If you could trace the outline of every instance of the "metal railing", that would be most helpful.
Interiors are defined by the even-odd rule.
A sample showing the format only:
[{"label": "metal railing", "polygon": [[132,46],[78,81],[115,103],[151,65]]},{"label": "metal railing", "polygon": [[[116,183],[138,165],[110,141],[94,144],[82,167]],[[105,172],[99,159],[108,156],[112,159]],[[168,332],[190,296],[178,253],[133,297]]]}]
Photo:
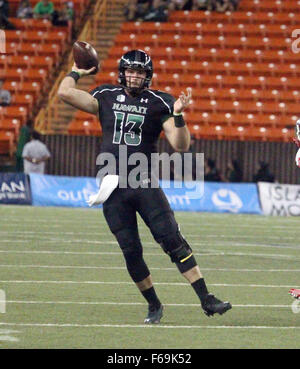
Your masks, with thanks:
[{"label": "metal railing", "polygon": [[[71,69],[73,62],[73,53],[71,49],[66,62],[64,66],[55,82],[54,83],[48,96],[48,103],[46,106],[42,107],[35,119],[34,125],[36,130],[43,134],[49,134],[54,133],[53,126],[53,122],[58,119],[58,98],[57,93],[59,86],[67,71]],[[98,28],[100,26],[104,28],[106,24],[107,14],[108,9],[115,7],[118,0],[98,0],[95,5],[93,10],[93,14],[86,22],[80,34],[77,38],[79,40],[89,42],[91,43],[96,40]]]}]

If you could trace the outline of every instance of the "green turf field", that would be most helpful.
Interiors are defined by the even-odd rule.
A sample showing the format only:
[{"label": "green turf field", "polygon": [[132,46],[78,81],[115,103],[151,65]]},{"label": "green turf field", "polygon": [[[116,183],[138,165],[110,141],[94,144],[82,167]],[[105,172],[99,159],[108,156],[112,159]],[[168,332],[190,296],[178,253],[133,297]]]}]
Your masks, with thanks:
[{"label": "green turf field", "polygon": [[192,246],[210,291],[220,298],[231,302],[234,308],[222,316],[207,317],[203,312],[193,291],[158,245],[153,240],[146,226],[140,221],[140,232],[144,245],[145,259],[149,266],[160,298],[165,306],[164,316],[160,325],[146,327],[143,323],[147,308],[146,304],[128,275],[118,245],[106,226],[101,210],[87,209],[20,207],[14,206],[0,206],[0,288],[6,295],[5,313],[0,313],[0,348],[158,348],[162,349],[179,348],[300,348],[300,311],[300,303],[292,312],[292,304],[295,300],[288,294],[289,287],[300,287],[299,218],[199,213],[175,213],[183,234]]}]

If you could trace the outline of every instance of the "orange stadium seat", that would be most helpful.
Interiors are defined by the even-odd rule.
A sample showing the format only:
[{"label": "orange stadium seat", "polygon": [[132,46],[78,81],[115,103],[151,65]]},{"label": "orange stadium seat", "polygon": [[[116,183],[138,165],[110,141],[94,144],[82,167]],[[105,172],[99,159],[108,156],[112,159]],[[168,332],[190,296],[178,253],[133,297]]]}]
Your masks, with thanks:
[{"label": "orange stadium seat", "polygon": [[3,89],[5,89],[11,92],[11,93],[15,93],[21,90],[22,85],[21,82],[13,81],[9,81],[5,80],[3,85]]},{"label": "orange stadium seat", "polygon": [[127,46],[122,46],[116,47],[118,46],[113,46],[109,49],[108,54],[108,58],[117,59],[118,59],[125,53],[131,49]]},{"label": "orange stadium seat", "polygon": [[11,105],[18,106],[20,105],[25,107],[29,110],[31,110],[33,106],[34,101],[34,97],[32,95],[28,94],[14,94],[12,97]]},{"label": "orange stadium seat", "polygon": [[92,120],[83,120],[85,121],[78,120],[74,120],[69,124],[68,129],[68,133],[72,135],[89,135],[100,136],[101,134],[101,127],[99,123]]},{"label": "orange stadium seat", "polygon": [[115,84],[118,78],[117,72],[108,72],[104,73],[101,72],[96,75],[95,82],[99,84],[97,85],[104,84]]},{"label": "orange stadium seat", "polygon": [[6,70],[8,63],[10,63],[11,57],[10,55],[1,54],[0,57],[0,69],[2,70]]},{"label": "orange stadium seat", "polygon": [[[7,60],[9,60],[9,65],[15,69],[19,67],[20,68],[35,68],[33,69],[40,68],[38,69],[43,68],[48,70],[49,72],[52,68],[53,64],[53,60],[51,57],[47,56],[36,56],[20,55],[22,56],[17,55],[17,56],[13,55],[8,57]],[[1,64],[1,57],[0,59],[0,66]]]},{"label": "orange stadium seat", "polygon": [[44,38],[45,42],[50,43],[54,43],[59,42],[61,47],[62,47],[63,49],[67,39],[67,32],[51,30],[52,31],[50,31],[46,33]]},{"label": "orange stadium seat", "polygon": [[14,156],[13,155],[14,147],[14,134],[11,132],[5,131],[7,132],[1,132],[0,130],[0,154],[5,154],[9,153],[10,157]]},{"label": "orange stadium seat", "polygon": [[27,69],[23,68],[12,69],[8,68],[7,69],[5,72],[5,80],[8,81],[12,81],[23,82],[24,78],[25,74],[26,76]]},{"label": "orange stadium seat", "polygon": [[34,56],[29,58],[30,68],[37,69],[46,69],[49,71],[52,69],[53,65],[53,57],[47,56]]},{"label": "orange stadium seat", "polygon": [[25,78],[24,76],[24,81],[29,82],[37,82],[41,84],[44,84],[46,80],[47,76],[47,71],[44,69],[29,69],[26,73]]},{"label": "orange stadium seat", "polygon": [[35,82],[25,82],[22,84],[21,85],[21,91],[25,93],[28,93],[32,95],[36,98],[39,98],[41,94],[41,91],[42,87],[40,83],[33,81]]},{"label": "orange stadium seat", "polygon": [[101,62],[101,72],[105,72],[105,73],[109,72],[113,72],[117,70],[118,66],[119,59],[117,58],[107,58],[102,61],[104,62]]},{"label": "orange stadium seat", "polygon": [[9,18],[9,21],[15,25],[17,29],[26,30],[34,29],[35,30],[40,30],[44,31],[48,30],[52,27],[52,23],[48,20],[44,19],[27,19],[13,18]]},{"label": "orange stadium seat", "polygon": [[61,52],[62,51],[60,45],[56,43],[47,43],[40,46],[38,54],[40,56],[49,56],[53,58],[54,61],[55,59],[55,63],[57,63],[59,58],[59,55]]},{"label": "orange stadium seat", "polygon": [[24,33],[20,30],[5,30],[5,34],[6,42],[14,42],[18,43],[22,41],[24,37]]},{"label": "orange stadium seat", "polygon": [[16,138],[18,136],[19,132],[20,125],[21,123],[19,119],[12,118],[10,119],[9,119],[4,118],[0,119],[0,132],[12,132]]},{"label": "orange stadium seat", "polygon": [[92,121],[97,123],[98,122],[98,118],[94,115],[80,110],[75,113],[74,120],[79,120],[83,121],[85,120]]},{"label": "orange stadium seat", "polygon": [[47,33],[46,31],[38,30],[29,30],[31,31],[27,31],[23,32],[23,34],[22,41],[26,43],[43,43],[46,37]]},{"label": "orange stadium seat", "polygon": [[20,42],[7,42],[5,46],[6,46],[5,53],[8,55],[17,55],[17,54],[19,51],[21,44]]},{"label": "orange stadium seat", "polygon": [[1,113],[4,117],[12,119],[14,118],[20,120],[23,125],[26,121],[27,115],[28,112],[26,108],[22,106],[8,106],[6,107],[0,107],[0,115]]},{"label": "orange stadium seat", "polygon": [[30,64],[30,59],[32,58],[27,55],[23,55],[19,56],[20,55],[12,55],[14,56],[10,56],[10,58],[9,63],[11,67],[15,69],[20,68],[29,68]]},{"label": "orange stadium seat", "polygon": [[37,56],[40,51],[41,45],[40,43],[21,43],[18,50],[18,54],[33,56]]}]

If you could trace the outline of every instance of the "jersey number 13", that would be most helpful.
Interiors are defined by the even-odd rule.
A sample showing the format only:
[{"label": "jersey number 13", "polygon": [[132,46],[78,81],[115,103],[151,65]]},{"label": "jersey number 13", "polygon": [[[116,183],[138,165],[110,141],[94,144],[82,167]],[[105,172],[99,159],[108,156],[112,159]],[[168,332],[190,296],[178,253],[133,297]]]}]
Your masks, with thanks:
[{"label": "jersey number 13", "polygon": [[[142,133],[142,126],[144,122],[144,115],[138,115],[130,113],[118,112],[114,111],[115,117],[114,129],[113,142],[115,144],[120,144],[123,135],[124,127],[131,125],[127,132],[124,133],[124,141],[126,145],[132,145],[136,146],[141,143]],[[125,121],[125,125],[124,124]]]}]

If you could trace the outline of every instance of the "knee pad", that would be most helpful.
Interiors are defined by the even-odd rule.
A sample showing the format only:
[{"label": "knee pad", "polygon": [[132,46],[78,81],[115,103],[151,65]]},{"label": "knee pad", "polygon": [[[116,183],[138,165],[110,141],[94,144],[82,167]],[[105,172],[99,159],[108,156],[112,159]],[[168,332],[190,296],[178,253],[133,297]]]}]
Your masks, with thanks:
[{"label": "knee pad", "polygon": [[177,266],[181,273],[185,272],[197,265],[196,261],[193,255],[191,248],[178,230],[176,232],[160,240],[160,244],[165,253],[167,253],[170,257],[172,262],[176,263]]},{"label": "knee pad", "polygon": [[124,230],[117,232],[116,235],[118,241],[126,262],[127,269],[130,275],[134,282],[139,282],[146,278],[150,273],[148,268],[143,258],[143,252],[141,243],[139,237],[135,237],[135,235],[133,231],[129,229],[124,229]]}]

